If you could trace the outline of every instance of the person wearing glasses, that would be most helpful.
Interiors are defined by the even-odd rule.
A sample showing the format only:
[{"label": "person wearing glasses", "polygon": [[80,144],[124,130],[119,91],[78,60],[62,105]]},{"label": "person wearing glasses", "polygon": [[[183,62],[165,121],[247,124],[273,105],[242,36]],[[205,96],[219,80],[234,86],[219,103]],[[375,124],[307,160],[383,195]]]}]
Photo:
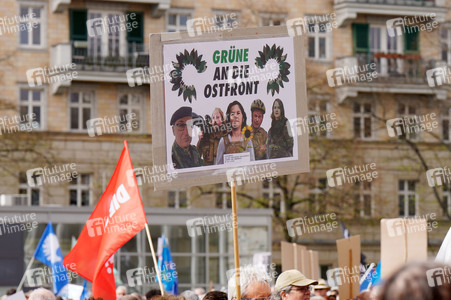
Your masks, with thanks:
[{"label": "person wearing glasses", "polygon": [[292,269],[294,270],[288,270],[280,274],[276,281],[275,288],[274,286],[275,294],[274,300],[310,300],[311,293],[313,290],[313,285],[319,284],[317,280],[309,279],[298,270]]},{"label": "person wearing glasses", "polygon": [[192,130],[187,122],[193,118],[193,113],[191,107],[180,107],[172,116],[170,122],[175,139],[174,143],[172,147],[172,160],[176,169],[196,167],[199,167],[204,165],[203,161],[196,147],[191,145],[192,137],[188,132],[188,130]]},{"label": "person wearing glasses", "polygon": [[[267,272],[259,268],[256,268],[251,265],[239,268],[240,282],[241,300],[270,300],[271,296],[271,289],[270,285],[271,281],[271,278]],[[228,300],[236,299],[236,287],[235,274],[231,272],[227,272],[230,277],[228,283]]]}]

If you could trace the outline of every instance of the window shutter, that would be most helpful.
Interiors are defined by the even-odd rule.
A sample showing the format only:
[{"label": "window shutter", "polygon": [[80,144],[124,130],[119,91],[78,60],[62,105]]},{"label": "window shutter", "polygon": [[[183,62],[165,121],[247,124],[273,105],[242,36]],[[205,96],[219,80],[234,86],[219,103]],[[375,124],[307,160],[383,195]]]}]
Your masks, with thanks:
[{"label": "window shutter", "polygon": [[[144,16],[142,12],[127,12],[129,19],[127,23],[127,28],[131,28],[131,30],[127,29],[127,41],[128,43],[132,43],[143,44],[144,42]],[[132,19],[131,20],[129,15],[133,13],[137,15]]]},{"label": "window shutter", "polygon": [[363,53],[361,52],[368,53],[369,51],[369,24],[353,24],[353,41],[354,53]]},{"label": "window shutter", "polygon": [[87,30],[87,24],[86,26],[87,18],[87,10],[81,9],[72,9],[69,11],[70,17],[70,40],[73,41],[87,41],[88,37]]},{"label": "window shutter", "polygon": [[414,31],[416,27],[406,27],[406,29],[404,32],[404,53],[407,54],[414,54],[419,53],[419,40],[420,38],[419,31]]}]

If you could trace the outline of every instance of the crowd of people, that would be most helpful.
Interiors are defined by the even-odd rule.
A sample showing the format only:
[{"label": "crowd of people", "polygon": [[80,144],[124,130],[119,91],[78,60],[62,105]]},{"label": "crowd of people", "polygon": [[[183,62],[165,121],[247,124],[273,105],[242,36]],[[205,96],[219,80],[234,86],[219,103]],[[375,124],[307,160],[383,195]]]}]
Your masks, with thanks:
[{"label": "crowd of people", "polygon": [[[293,157],[293,139],[285,113],[283,102],[279,99],[275,99],[272,106],[271,119],[271,126],[268,131],[261,127],[266,111],[263,101],[256,99],[251,103],[251,126],[247,125],[248,118],[244,108],[240,102],[234,101],[229,104],[225,115],[220,108],[215,108],[212,113],[212,117],[205,120],[192,111],[191,107],[181,107],[173,113],[170,122],[175,139],[172,148],[172,161],[177,169],[224,164],[224,155],[237,153],[248,152],[250,161],[288,157]],[[192,137],[190,125],[197,125],[201,131],[197,145],[191,145]]]},{"label": "crowd of people", "polygon": [[[352,299],[359,300],[446,300],[451,299],[451,274],[445,274],[437,280],[436,275],[433,279],[429,275],[433,272],[438,274],[437,270],[449,270],[448,266],[440,263],[430,262],[411,262],[403,266],[386,279],[382,284],[372,287]],[[242,300],[333,300],[340,299],[337,290],[331,289],[323,279],[318,280],[310,279],[297,270],[289,270],[282,272],[277,278],[273,287],[272,279],[266,271],[252,266],[240,268],[239,280],[240,290],[240,296]],[[135,293],[127,294],[126,286],[118,286],[115,297],[120,300],[237,300],[236,277],[232,275],[228,282],[227,292],[213,290],[206,293],[204,289],[187,290],[177,296],[168,294],[161,295],[160,290],[154,289],[149,290],[145,296]],[[27,300],[61,300],[49,290],[41,288],[26,293]],[[10,289],[2,299],[17,292],[15,289]],[[87,300],[103,300],[91,297]]]}]

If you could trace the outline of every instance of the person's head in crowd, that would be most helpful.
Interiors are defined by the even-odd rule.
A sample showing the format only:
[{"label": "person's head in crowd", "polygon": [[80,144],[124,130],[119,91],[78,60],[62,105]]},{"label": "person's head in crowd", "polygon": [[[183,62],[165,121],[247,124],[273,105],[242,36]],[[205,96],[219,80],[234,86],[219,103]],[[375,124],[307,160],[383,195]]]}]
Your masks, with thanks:
[{"label": "person's head in crowd", "polygon": [[16,293],[16,289],[14,288],[12,288],[6,291],[6,296],[8,296],[12,295]]},{"label": "person's head in crowd", "polygon": [[[247,266],[239,269],[240,275],[240,281],[241,299],[246,298],[269,298],[271,294],[271,286],[270,288],[271,279],[269,275],[266,271],[256,268],[252,266]],[[233,273],[228,281],[228,300],[236,299],[236,287],[235,274]]]},{"label": "person's head in crowd", "polygon": [[59,296],[56,296],[56,300],[63,300],[63,297]]},{"label": "person's head in crowd", "polygon": [[318,281],[318,285],[315,285],[314,288],[314,294],[318,296],[320,296],[324,299],[327,300],[327,293],[331,288],[324,279],[319,279]]},{"label": "person's head in crowd", "polygon": [[372,300],[372,298],[370,292],[371,291],[364,291],[359,294],[359,295],[354,298],[356,300]]},{"label": "person's head in crowd", "polygon": [[135,297],[139,300],[146,300],[146,298],[142,295],[136,292],[132,293],[131,295]]},{"label": "person's head in crowd", "polygon": [[225,292],[217,291],[211,291],[204,295],[204,297],[203,300],[228,300],[227,298],[227,294]]},{"label": "person's head in crowd", "polygon": [[187,131],[192,129],[187,127],[187,122],[192,119],[192,107],[181,107],[175,111],[171,118],[170,123],[177,145],[183,149],[188,149],[192,140],[192,136]]},{"label": "person's head in crowd", "polygon": [[275,288],[274,286],[275,294],[274,299],[279,300],[310,300],[311,292],[313,288],[312,285],[318,284],[318,281],[311,279],[309,279],[298,270],[293,269],[291,270],[287,270],[280,274],[276,281]]},{"label": "person's head in crowd", "polygon": [[285,118],[285,114],[284,107],[282,102],[278,97],[274,102],[272,107],[272,111],[271,118],[274,120],[284,120]]},{"label": "person's head in crowd", "polygon": [[246,125],[247,121],[247,117],[243,107],[240,102],[236,101],[232,101],[228,106],[226,113],[227,123],[228,123],[227,128],[232,128],[232,131],[241,131]]},{"label": "person's head in crowd", "polygon": [[256,129],[260,128],[261,124],[263,120],[263,117],[265,113],[265,106],[263,102],[259,99],[255,99],[251,105],[252,123],[252,127]]},{"label": "person's head in crowd", "polygon": [[201,288],[195,288],[194,290],[194,294],[195,293],[198,295],[200,300],[202,300],[204,298],[205,294],[206,294],[205,289]]},{"label": "person's head in crowd", "polygon": [[118,298],[122,296],[125,296],[127,292],[126,287],[124,286],[119,286],[118,288],[117,286],[116,293],[116,297]]},{"label": "person's head in crowd", "polygon": [[56,300],[56,296],[50,291],[46,289],[42,288],[39,288],[33,291],[32,291],[29,297],[29,300]]},{"label": "person's head in crowd", "polygon": [[215,127],[216,128],[221,127],[224,122],[224,115],[223,111],[219,108],[215,108],[213,111],[211,119],[211,125]]},{"label": "person's head in crowd", "polygon": [[180,295],[184,297],[187,300],[199,300],[199,296],[194,292],[190,290],[185,290],[187,291],[182,292]]},{"label": "person's head in crowd", "polygon": [[147,300],[149,300],[156,296],[157,296],[161,295],[161,291],[158,289],[152,289],[148,291],[145,295]]},{"label": "person's head in crowd", "polygon": [[165,294],[164,296],[162,295],[155,296],[154,295],[153,300],[187,300],[182,296],[175,296],[171,294]]},{"label": "person's head in crowd", "polygon": [[450,276],[450,274],[444,274],[450,268],[444,264],[433,262],[412,262],[404,265],[387,278],[378,294],[377,299],[380,300],[402,300],[406,299],[413,300],[440,300],[451,299],[451,284],[449,280],[445,280],[444,276]]},{"label": "person's head in crowd", "polygon": [[141,300],[141,297],[137,297],[134,295],[125,295],[123,296],[117,297],[118,300]]}]

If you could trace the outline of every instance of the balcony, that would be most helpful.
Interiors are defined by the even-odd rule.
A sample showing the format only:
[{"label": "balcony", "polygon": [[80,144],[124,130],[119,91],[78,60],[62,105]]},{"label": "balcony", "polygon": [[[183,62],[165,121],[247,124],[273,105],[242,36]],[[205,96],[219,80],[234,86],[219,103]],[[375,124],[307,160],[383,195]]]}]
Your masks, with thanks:
[{"label": "balcony", "polygon": [[[420,55],[414,54],[384,53],[378,52],[379,53],[357,54],[356,56],[337,58],[335,63],[337,68],[341,68],[344,70],[357,70],[357,72],[345,71],[342,80],[344,83],[336,89],[338,100],[340,103],[349,97],[357,97],[359,93],[394,93],[424,95],[433,95],[440,100],[445,100],[447,95],[445,89],[435,88],[430,88],[427,83],[425,71],[441,66],[442,62],[432,61],[425,61]],[[369,79],[367,73],[377,71],[377,77]],[[359,80],[352,80],[350,75],[358,74]],[[375,70],[371,69],[364,69],[364,66],[371,66],[375,66]]]},{"label": "balcony", "polygon": [[51,89],[53,94],[60,93],[65,88],[71,85],[72,81],[97,82],[128,83],[126,75],[126,71],[130,69],[142,67],[148,67],[149,63],[149,54],[146,46],[139,44],[128,44],[122,45],[114,51],[108,51],[108,47],[99,46],[93,49],[89,47],[88,42],[82,41],[73,41],[69,44],[59,44],[52,47],[52,57],[56,58],[52,65],[68,65],[72,63],[76,64],[77,76],[71,81],[61,83]]},{"label": "balcony", "polygon": [[28,195],[24,194],[1,194],[0,197],[0,206],[29,206],[29,202],[30,203]]},{"label": "balcony", "polygon": [[360,15],[380,15],[389,17],[400,16],[412,17],[422,15],[427,15],[434,13],[436,17],[436,21],[440,23],[445,21],[447,9],[445,5],[445,0],[334,0],[334,10],[336,14],[338,27],[343,27],[348,25]]},{"label": "balcony", "polygon": [[[171,0],[99,0],[99,1],[115,3],[120,2],[149,5],[151,14],[153,18],[159,18],[164,15],[165,12],[170,8],[171,4]],[[53,13],[61,13],[65,11],[69,6],[72,2],[72,0],[51,0],[51,8]]]},{"label": "balcony", "polygon": [[[141,67],[149,66],[149,54],[146,50],[146,47],[142,44],[126,44],[126,51],[122,51],[118,48],[112,51],[105,49],[107,51],[94,51],[88,46],[88,42],[75,41],[71,43],[72,63],[77,64],[77,69],[83,72],[117,72],[125,74],[126,70]],[[94,50],[100,49],[100,47]]]}]

